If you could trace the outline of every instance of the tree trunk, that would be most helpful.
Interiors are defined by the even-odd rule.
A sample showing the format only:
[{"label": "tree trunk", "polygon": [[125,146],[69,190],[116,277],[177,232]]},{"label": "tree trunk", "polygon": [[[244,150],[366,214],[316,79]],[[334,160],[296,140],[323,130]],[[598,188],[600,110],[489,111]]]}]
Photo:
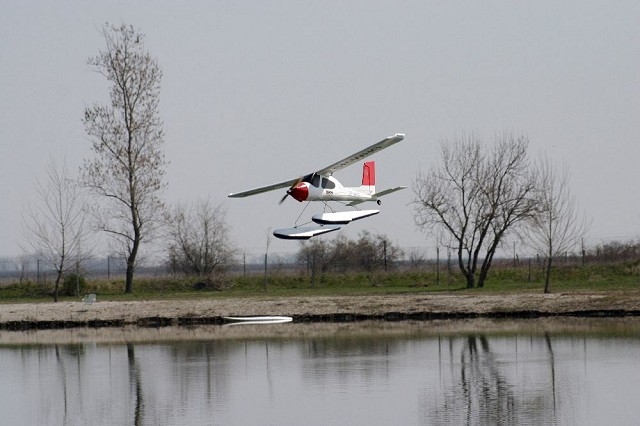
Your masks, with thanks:
[{"label": "tree trunk", "polygon": [[62,276],[62,270],[58,270],[54,287],[54,302],[58,302],[59,288],[59,284],[61,280]]},{"label": "tree trunk", "polygon": [[485,281],[487,277],[492,264],[492,261],[493,253],[489,253],[491,254],[488,254],[483,263],[481,267],[479,278],[477,286],[479,288],[483,288],[484,286]]},{"label": "tree trunk", "polygon": [[469,272],[469,273],[466,274],[467,288],[469,289],[474,288],[475,282],[475,278],[474,274]]},{"label": "tree trunk", "polygon": [[545,279],[544,293],[546,294],[549,293],[550,278],[552,263],[552,257],[548,257],[546,264]]},{"label": "tree trunk", "polygon": [[126,277],[125,288],[125,293],[133,293],[133,280],[135,269],[135,261],[140,242],[139,243],[139,238],[134,239],[134,240],[132,249],[127,259]]},{"label": "tree trunk", "polygon": [[469,289],[474,288],[475,282],[475,269],[471,264],[469,259],[466,266],[464,260],[464,252],[462,244],[460,241],[457,249],[458,265],[459,269],[462,273],[466,280],[467,285],[465,286]]},{"label": "tree trunk", "polygon": [[479,277],[477,286],[478,288],[482,288],[484,287],[484,283],[486,278],[486,274],[483,274],[483,273],[482,269]]},{"label": "tree trunk", "polygon": [[133,263],[129,260],[131,258],[127,259],[126,277],[125,288],[125,293],[132,293],[133,291],[133,285],[134,267]]}]

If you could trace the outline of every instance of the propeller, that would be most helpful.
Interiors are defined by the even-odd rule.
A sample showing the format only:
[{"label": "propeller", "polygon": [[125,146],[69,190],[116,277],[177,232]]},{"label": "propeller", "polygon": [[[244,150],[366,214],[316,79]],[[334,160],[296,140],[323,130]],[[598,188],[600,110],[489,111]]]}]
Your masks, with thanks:
[{"label": "propeller", "polygon": [[294,188],[296,187],[302,182],[303,178],[304,177],[299,177],[291,186],[287,191],[285,195],[283,196],[279,202],[279,204],[280,206],[291,193]]}]

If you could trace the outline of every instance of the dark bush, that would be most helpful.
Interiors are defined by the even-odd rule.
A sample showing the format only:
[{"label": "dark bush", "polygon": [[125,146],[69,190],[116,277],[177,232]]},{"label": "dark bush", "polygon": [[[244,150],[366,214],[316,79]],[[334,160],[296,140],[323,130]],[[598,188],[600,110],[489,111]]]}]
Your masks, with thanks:
[{"label": "dark bush", "polygon": [[77,275],[76,273],[72,273],[65,275],[63,284],[59,290],[59,295],[64,296],[75,296],[84,294],[86,287],[87,287],[85,278],[81,275]]},{"label": "dark bush", "polygon": [[229,276],[225,274],[210,274],[209,276],[203,279],[197,281],[193,284],[194,290],[212,290],[221,291],[233,287],[233,282]]}]

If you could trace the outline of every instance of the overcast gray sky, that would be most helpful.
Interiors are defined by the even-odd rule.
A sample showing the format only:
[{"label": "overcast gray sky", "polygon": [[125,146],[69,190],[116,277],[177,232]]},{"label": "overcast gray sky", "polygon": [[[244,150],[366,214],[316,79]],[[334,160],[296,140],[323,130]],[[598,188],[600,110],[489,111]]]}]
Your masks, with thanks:
[{"label": "overcast gray sky", "polygon": [[[292,226],[304,206],[291,199],[278,207],[281,191],[241,199],[227,199],[226,194],[299,176],[326,165],[397,132],[406,133],[406,140],[376,155],[378,188],[411,184],[420,169],[427,169],[438,160],[440,140],[476,131],[490,141],[496,132],[510,131],[529,135],[531,155],[546,151],[558,164],[566,163],[572,175],[572,190],[592,223],[588,243],[640,236],[640,199],[638,195],[640,148],[640,3],[636,1],[316,1],[211,1],[165,2],[0,1],[0,256],[19,255],[21,213],[27,202],[36,202],[35,179],[45,179],[44,171],[50,156],[65,160],[74,172],[91,153],[81,120],[85,106],[107,100],[107,82],[87,65],[87,59],[105,47],[100,27],[106,22],[131,24],[146,35],[146,45],[163,70],[161,110],[166,136],[168,203],[208,199],[227,206],[232,239],[243,252],[263,253],[269,229]],[[411,189],[384,198],[379,215],[352,224],[339,231],[354,239],[362,228],[384,234],[403,247],[434,247],[434,243],[414,228]],[[335,174],[345,185],[358,185],[362,167],[354,165]],[[295,252],[299,246],[295,242],[272,239],[270,252]],[[323,206],[312,204],[301,218],[306,221]]]}]

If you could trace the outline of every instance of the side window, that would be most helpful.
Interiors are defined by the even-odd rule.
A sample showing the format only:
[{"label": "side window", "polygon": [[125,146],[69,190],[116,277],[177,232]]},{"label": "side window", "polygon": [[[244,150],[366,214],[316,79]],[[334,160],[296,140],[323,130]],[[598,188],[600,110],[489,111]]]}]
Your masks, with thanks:
[{"label": "side window", "polygon": [[319,175],[315,174],[312,176],[311,183],[314,187],[319,187],[321,182],[321,178]]},{"label": "side window", "polygon": [[322,178],[322,182],[321,184],[322,188],[329,189],[334,189],[335,187],[335,183],[326,178]]}]

